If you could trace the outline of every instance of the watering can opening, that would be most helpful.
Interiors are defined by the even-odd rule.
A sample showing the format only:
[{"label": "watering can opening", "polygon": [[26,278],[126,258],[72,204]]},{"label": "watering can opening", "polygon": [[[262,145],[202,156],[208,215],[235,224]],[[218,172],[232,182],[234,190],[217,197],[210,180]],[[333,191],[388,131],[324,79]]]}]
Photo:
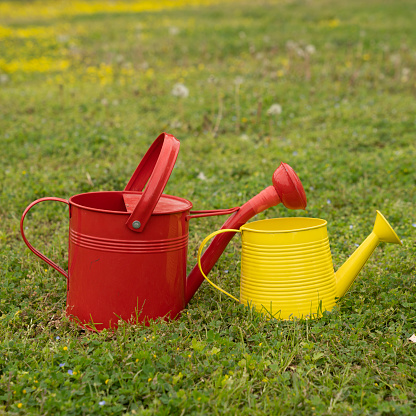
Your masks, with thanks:
[{"label": "watering can opening", "polygon": [[[162,194],[155,207],[152,215],[169,214],[183,212],[191,209],[193,205],[191,202],[183,198],[166,194]],[[133,212],[142,197],[142,193],[132,192],[128,192],[124,191],[122,196],[125,205],[125,209],[130,213]]]},{"label": "watering can opening", "polygon": [[127,213],[127,210],[120,192],[92,192],[88,193],[80,194],[74,196],[70,198],[70,203],[79,208],[84,209],[95,211],[102,211],[114,213],[114,214]]},{"label": "watering can opening", "polygon": [[[113,191],[107,192],[92,192],[76,195],[70,198],[69,202],[78,208],[92,211],[126,215],[132,213],[143,195],[143,192]],[[155,215],[170,214],[182,212],[192,209],[192,203],[184,198],[163,194],[158,201],[152,214]]]},{"label": "watering can opening", "polygon": [[277,218],[271,219],[261,220],[246,224],[241,227],[241,230],[249,230],[253,232],[266,233],[278,233],[295,232],[323,227],[327,226],[327,221],[320,219],[316,218],[296,217],[290,217],[286,218]]},{"label": "watering can opening", "polygon": [[245,224],[240,228],[246,242],[254,245],[260,247],[271,244],[276,247],[280,246],[293,245],[298,249],[300,245],[305,245],[305,248],[312,244],[319,242],[328,242],[327,231],[327,221],[318,218],[298,217],[283,218],[267,219]]},{"label": "watering can opening", "polygon": [[[110,192],[92,192],[76,195],[70,198],[70,203],[78,208],[92,211],[109,213],[114,214],[129,214],[134,211],[144,192],[108,191]],[[186,211],[192,209],[192,203],[184,198],[163,194],[157,203],[152,215],[172,214]]]}]

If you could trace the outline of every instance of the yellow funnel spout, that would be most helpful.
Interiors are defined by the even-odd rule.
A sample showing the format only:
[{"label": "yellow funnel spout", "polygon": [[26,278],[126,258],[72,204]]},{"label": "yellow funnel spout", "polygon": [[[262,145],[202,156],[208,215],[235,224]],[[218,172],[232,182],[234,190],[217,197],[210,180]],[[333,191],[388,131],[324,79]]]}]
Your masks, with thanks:
[{"label": "yellow funnel spout", "polygon": [[379,243],[382,242],[393,243],[402,245],[401,241],[384,216],[378,211],[377,212],[376,220],[372,232],[348,259],[335,274],[336,282],[336,297],[341,298],[348,290],[372,253]]}]

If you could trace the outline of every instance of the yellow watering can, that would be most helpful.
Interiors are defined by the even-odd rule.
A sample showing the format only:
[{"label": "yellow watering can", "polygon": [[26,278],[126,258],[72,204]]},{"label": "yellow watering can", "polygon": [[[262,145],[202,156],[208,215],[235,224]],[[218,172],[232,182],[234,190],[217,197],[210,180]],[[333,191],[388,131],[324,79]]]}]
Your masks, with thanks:
[{"label": "yellow watering can", "polygon": [[[334,275],[334,271],[327,232],[327,223],[324,219],[295,217],[263,220],[242,225],[239,230],[231,229],[224,229],[214,232],[204,239],[198,251],[198,264],[202,274],[210,284],[236,301],[253,306],[259,311],[280,319],[303,318],[315,318],[334,307],[337,298],[341,298],[347,291],[374,250],[380,242],[402,244],[398,236],[381,213],[377,211],[376,221],[372,232]],[[242,237],[240,300],[216,285],[203,273],[201,262],[201,253],[206,243],[216,235],[227,232],[240,232]]]}]

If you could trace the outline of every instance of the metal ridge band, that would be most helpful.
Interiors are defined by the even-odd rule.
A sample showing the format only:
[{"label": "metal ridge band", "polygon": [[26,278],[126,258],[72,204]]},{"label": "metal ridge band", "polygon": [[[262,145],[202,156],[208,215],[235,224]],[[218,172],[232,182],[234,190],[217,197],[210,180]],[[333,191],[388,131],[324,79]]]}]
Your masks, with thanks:
[{"label": "metal ridge band", "polygon": [[125,240],[109,239],[82,234],[70,229],[70,241],[76,245],[85,248],[109,252],[137,254],[143,254],[160,253],[181,250],[187,247],[189,233],[181,236],[170,239],[138,241],[139,240]]},{"label": "metal ridge band", "polygon": [[273,298],[282,302],[288,301],[291,296],[295,296],[296,300],[307,299],[318,293],[322,296],[329,292],[333,297],[336,289],[333,282],[324,282],[320,285],[300,287],[290,288],[284,288],[277,286],[271,286],[267,289],[256,286],[246,282],[241,282],[240,286],[240,290],[246,294],[249,292],[258,299],[262,298],[267,299]]},{"label": "metal ridge band", "polygon": [[314,250],[318,250],[324,247],[329,246],[329,241],[328,237],[321,240],[306,243],[286,244],[256,244],[247,242],[243,238],[242,247],[249,251],[259,251],[265,253],[269,252],[272,253],[276,253],[280,252],[284,253],[301,250],[304,251]]},{"label": "metal ridge band", "polygon": [[255,275],[243,272],[241,278],[241,283],[251,284],[259,287],[265,289],[272,287],[292,288],[295,289],[301,287],[312,286],[317,285],[318,287],[326,282],[335,285],[334,276],[333,272],[326,271],[313,273],[293,275],[274,275],[266,276],[262,279],[258,279]]}]

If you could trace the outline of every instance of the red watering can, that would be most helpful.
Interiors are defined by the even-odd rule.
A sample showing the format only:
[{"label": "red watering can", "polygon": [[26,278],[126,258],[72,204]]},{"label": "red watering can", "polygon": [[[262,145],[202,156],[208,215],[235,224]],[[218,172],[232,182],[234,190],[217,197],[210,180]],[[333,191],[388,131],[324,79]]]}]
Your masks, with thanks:
[{"label": "red watering can", "polygon": [[[186,271],[189,219],[214,215],[232,214],[221,228],[237,229],[258,213],[281,202],[289,209],[304,209],[306,205],[306,196],[300,180],[289,165],[282,163],[273,175],[273,184],[240,207],[224,210],[191,211],[192,203],[180,197],[162,194],[174,166],[179,150],[180,143],[174,136],[164,133],[156,139],[143,158],[127,185],[124,191],[83,193],[73,196],[68,200],[53,197],[41,198],[31,203],[24,211],[20,224],[22,237],[31,251],[67,278],[67,315],[84,327],[99,330],[117,326],[119,320],[148,323],[151,319],[177,317],[190,300],[204,279],[197,264],[187,278]],[[23,225],[25,216],[33,206],[44,201],[58,201],[69,205],[69,251],[67,272],[33,247],[26,238]],[[201,259],[202,267],[206,274],[211,270],[232,237],[232,233],[218,235],[214,238]]]}]

